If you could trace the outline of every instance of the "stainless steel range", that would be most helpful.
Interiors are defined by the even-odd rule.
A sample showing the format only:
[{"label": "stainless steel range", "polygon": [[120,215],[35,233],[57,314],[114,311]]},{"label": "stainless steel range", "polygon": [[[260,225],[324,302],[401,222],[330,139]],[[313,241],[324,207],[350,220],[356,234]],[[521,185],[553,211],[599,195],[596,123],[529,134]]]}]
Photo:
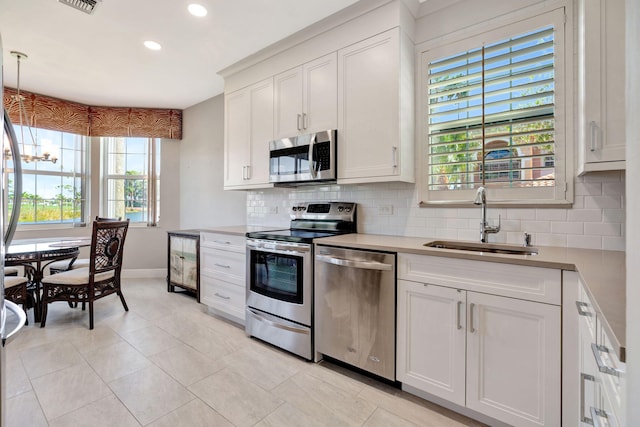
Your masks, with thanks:
[{"label": "stainless steel range", "polygon": [[314,263],[313,250],[314,239],[341,234],[357,232],[356,203],[342,202],[310,202],[298,204],[292,208],[290,229],[247,233],[247,314],[245,328],[247,335],[261,339],[309,360],[313,359],[313,267]]}]

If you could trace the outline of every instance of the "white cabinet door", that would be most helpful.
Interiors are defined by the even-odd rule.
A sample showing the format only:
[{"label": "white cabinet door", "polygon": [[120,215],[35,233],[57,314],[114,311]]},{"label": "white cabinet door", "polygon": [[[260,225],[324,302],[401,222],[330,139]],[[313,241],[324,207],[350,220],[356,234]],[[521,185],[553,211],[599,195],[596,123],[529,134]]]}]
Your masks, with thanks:
[{"label": "white cabinet door", "polygon": [[579,139],[582,144],[582,155],[585,161],[580,166],[582,172],[587,171],[624,169],[625,151],[625,32],[624,23],[625,1],[589,0],[580,0],[580,7],[580,84],[580,106],[582,110],[579,132]]},{"label": "white cabinet door", "polygon": [[335,52],[310,62],[303,66],[303,82],[304,86],[303,97],[303,109],[302,126],[305,133],[310,133],[337,128],[337,54]]},{"label": "white cabinet door", "polygon": [[302,117],[303,71],[301,66],[296,68],[279,74],[274,77],[274,93],[275,109],[273,118],[275,139],[287,138],[298,135],[302,130]]},{"label": "white cabinet door", "polygon": [[468,324],[467,341],[467,377],[466,400],[468,408],[513,425],[524,426],[556,426],[561,424],[561,326],[560,306],[556,306],[472,292],[467,293]]},{"label": "white cabinet door", "polygon": [[274,116],[275,138],[286,138],[302,134],[337,128],[337,56],[335,52],[290,70],[274,76],[275,98],[275,111]]},{"label": "white cabinet door", "polygon": [[397,380],[462,406],[465,406],[465,336],[466,332],[465,321],[466,292],[450,288],[407,281],[398,280],[397,339]]},{"label": "white cabinet door", "polygon": [[244,89],[229,94],[225,94],[225,128],[224,151],[225,158],[224,165],[224,187],[234,187],[243,185],[246,177],[246,167],[248,163],[250,144],[249,92]]},{"label": "white cabinet door", "polygon": [[268,147],[269,141],[273,139],[273,79],[270,78],[230,94],[225,94],[225,176],[224,185],[225,189],[263,188],[269,186],[269,152]]},{"label": "white cabinet door", "polygon": [[[414,165],[405,152],[413,149],[413,135],[403,134],[401,116],[412,115],[414,110],[401,105],[401,70],[403,66],[401,62],[401,52],[400,29],[393,29],[338,51],[338,150],[339,154],[338,177],[339,182],[348,183],[401,180],[412,181]],[[414,82],[410,76],[407,81]],[[406,76],[402,74],[403,82]]]},{"label": "white cabinet door", "polygon": [[269,143],[273,138],[273,114],[274,104],[273,79],[268,79],[249,87],[250,107],[250,158],[246,173],[246,180],[251,186],[269,184]]}]

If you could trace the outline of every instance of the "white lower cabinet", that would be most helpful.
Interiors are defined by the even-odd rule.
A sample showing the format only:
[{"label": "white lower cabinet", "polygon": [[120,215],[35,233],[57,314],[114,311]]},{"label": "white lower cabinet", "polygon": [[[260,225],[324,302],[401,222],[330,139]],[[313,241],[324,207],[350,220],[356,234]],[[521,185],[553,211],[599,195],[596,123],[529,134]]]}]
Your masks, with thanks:
[{"label": "white lower cabinet", "polygon": [[210,307],[214,313],[221,315],[231,320],[244,324],[245,319],[246,285],[245,281],[246,273],[245,261],[246,253],[245,237],[207,232],[201,232],[200,270],[201,302]]},{"label": "white lower cabinet", "polygon": [[579,421],[581,426],[625,426],[625,408],[626,366],[617,357],[602,324],[601,318],[580,280],[579,295],[576,302],[579,318],[579,379],[580,385],[579,394],[580,417]]},{"label": "white lower cabinet", "polygon": [[[427,281],[415,281],[403,280],[403,276],[415,276],[420,256],[399,254],[397,328],[397,379],[404,384],[452,403],[511,425],[524,426],[557,426],[561,424],[561,313],[560,300],[553,304],[531,301],[473,291],[472,281],[481,282],[487,286],[503,264],[488,263],[484,271],[469,277],[468,282],[460,281],[458,287],[450,287],[452,276],[460,276],[467,266],[465,260],[457,260],[460,268],[449,277],[436,274]],[[551,272],[544,269],[527,270],[524,266],[525,271],[544,273],[548,282]],[[559,271],[557,271],[557,286],[561,287]],[[425,266],[430,261],[425,257]]]}]

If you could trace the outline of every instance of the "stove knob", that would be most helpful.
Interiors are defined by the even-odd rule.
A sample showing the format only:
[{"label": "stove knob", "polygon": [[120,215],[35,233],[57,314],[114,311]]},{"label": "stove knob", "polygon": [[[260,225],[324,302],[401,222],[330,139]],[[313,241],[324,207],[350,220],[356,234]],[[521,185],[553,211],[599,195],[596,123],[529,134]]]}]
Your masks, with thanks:
[{"label": "stove knob", "polygon": [[348,208],[345,208],[345,212],[349,213],[349,211],[350,213],[352,209],[350,207],[346,207]]},{"label": "stove knob", "polygon": [[298,208],[294,206],[293,208],[292,206],[292,211],[294,211],[294,212],[298,210]]},{"label": "stove knob", "polygon": [[343,212],[344,208],[341,206],[339,206],[338,209],[339,212]]}]

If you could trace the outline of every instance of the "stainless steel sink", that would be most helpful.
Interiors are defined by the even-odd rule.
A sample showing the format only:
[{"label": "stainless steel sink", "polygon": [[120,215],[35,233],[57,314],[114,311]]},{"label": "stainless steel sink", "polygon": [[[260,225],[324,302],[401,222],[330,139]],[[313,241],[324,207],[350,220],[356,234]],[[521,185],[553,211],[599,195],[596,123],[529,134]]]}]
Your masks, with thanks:
[{"label": "stainless steel sink", "polygon": [[427,247],[455,250],[492,253],[500,254],[523,255],[538,255],[538,249],[534,247],[527,247],[514,245],[502,244],[479,243],[452,241],[433,241],[423,245]]}]

